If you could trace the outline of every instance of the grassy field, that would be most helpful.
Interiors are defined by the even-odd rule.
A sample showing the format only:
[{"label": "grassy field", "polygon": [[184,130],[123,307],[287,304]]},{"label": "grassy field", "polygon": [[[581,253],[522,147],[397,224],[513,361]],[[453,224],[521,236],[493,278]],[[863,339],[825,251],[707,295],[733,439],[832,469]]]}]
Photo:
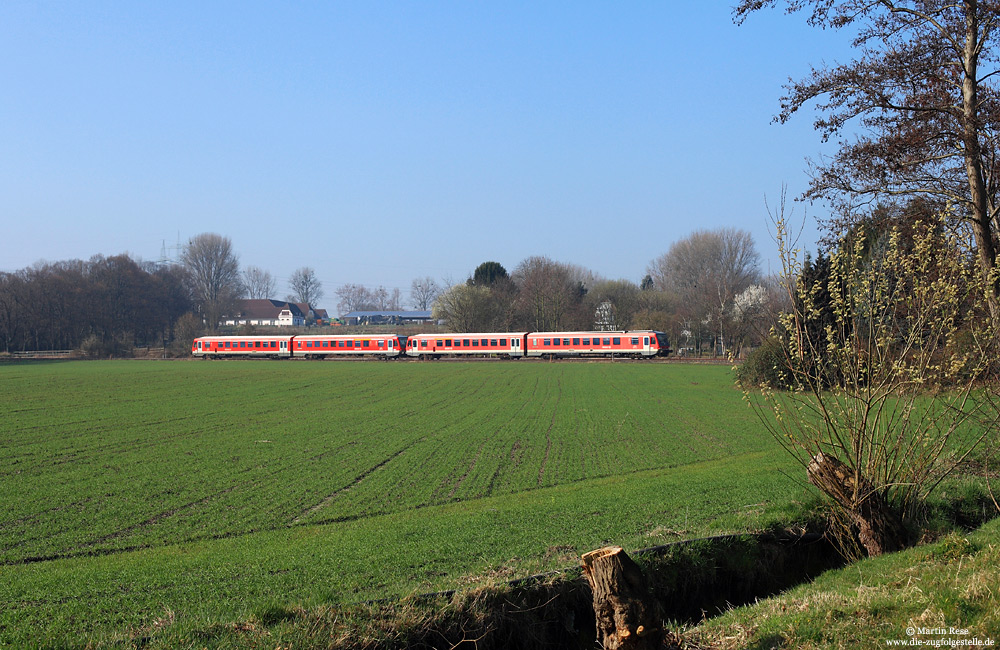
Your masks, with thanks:
[{"label": "grassy field", "polygon": [[0,644],[78,646],[121,643],[146,635],[164,622],[194,630],[287,606],[353,602],[463,586],[492,571],[514,576],[574,564],[581,553],[611,542],[635,549],[700,535],[757,528],[781,516],[804,492],[795,471],[734,390],[729,368],[675,365],[544,363],[130,362],[23,363],[0,366],[0,573]]}]

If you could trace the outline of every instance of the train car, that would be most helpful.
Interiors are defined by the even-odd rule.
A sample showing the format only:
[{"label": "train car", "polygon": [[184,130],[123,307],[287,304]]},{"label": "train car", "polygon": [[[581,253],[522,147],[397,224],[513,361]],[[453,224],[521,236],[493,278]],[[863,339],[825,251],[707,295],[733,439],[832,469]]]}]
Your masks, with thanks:
[{"label": "train car", "polygon": [[296,335],[292,343],[292,356],[311,358],[346,357],[373,356],[387,358],[397,357],[403,353],[406,339],[395,334],[360,334],[356,335]]},{"label": "train car", "polygon": [[592,331],[570,332],[532,332],[527,336],[526,349],[526,356],[551,358],[613,356],[643,358],[668,355],[670,350],[666,337],[662,332],[647,330],[600,332]]},{"label": "train car", "polygon": [[262,336],[207,336],[194,339],[192,349],[192,356],[206,358],[246,357],[253,358],[289,358],[292,354],[292,342],[295,336]]},{"label": "train car", "polygon": [[506,333],[460,333],[438,334],[419,334],[409,337],[406,344],[406,354],[411,357],[428,358],[438,358],[445,355],[454,356],[498,356],[504,358],[521,358],[524,354],[528,332]]}]

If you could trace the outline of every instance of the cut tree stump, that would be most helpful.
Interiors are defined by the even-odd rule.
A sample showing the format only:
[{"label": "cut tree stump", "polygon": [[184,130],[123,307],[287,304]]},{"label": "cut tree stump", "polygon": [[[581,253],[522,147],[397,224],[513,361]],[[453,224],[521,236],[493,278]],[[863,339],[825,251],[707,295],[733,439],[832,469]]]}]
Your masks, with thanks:
[{"label": "cut tree stump", "polygon": [[661,648],[663,635],[659,608],[649,592],[646,580],[641,570],[621,547],[613,546],[589,552],[582,556],[583,572],[593,592],[593,603],[597,624],[597,640],[605,650]]},{"label": "cut tree stump", "polygon": [[880,491],[876,490],[863,475],[856,475],[855,471],[834,457],[820,452],[813,457],[807,467],[808,480],[837,502],[850,516],[859,529],[859,541],[871,557],[900,550],[907,546],[907,532],[900,517],[889,505]]}]

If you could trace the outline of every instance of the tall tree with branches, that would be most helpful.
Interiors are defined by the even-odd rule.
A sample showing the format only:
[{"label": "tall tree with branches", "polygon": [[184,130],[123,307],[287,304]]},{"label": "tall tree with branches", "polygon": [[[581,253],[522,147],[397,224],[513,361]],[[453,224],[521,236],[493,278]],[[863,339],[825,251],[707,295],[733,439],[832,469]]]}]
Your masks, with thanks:
[{"label": "tall tree with branches", "polygon": [[255,266],[249,266],[243,272],[243,281],[247,298],[252,299],[268,299],[274,296],[277,290],[276,286],[276,282],[273,276],[270,272]]},{"label": "tall tree with branches", "polygon": [[214,233],[203,233],[191,239],[182,253],[181,262],[187,270],[193,298],[198,306],[208,328],[213,331],[217,328],[223,315],[234,310],[243,291],[238,258],[234,250],[230,239]]},{"label": "tall tree with branches", "polygon": [[[997,271],[998,191],[1000,180],[997,137],[1000,132],[1000,98],[998,94],[1000,2],[982,0],[784,0],[788,12],[806,11],[810,26],[852,30],[857,57],[848,63],[814,68],[806,78],[789,84],[776,120],[784,123],[803,107],[815,102],[820,114],[814,123],[824,140],[840,138],[838,151],[831,159],[812,164],[812,181],[805,197],[828,200],[844,220],[852,219],[875,201],[898,196],[903,203],[919,195],[933,201],[955,221],[966,224],[974,236],[977,261],[987,281],[986,296],[994,323],[1000,323],[1000,275]],[[779,0],[741,0],[733,14],[740,24],[755,11],[779,5]],[[857,129],[857,136],[848,136],[847,129]],[[844,227],[832,231],[834,241]]]},{"label": "tall tree with branches", "polygon": [[313,305],[323,297],[324,293],[321,282],[312,267],[303,267],[294,271],[289,281],[289,286],[293,292],[287,297],[291,301]]}]

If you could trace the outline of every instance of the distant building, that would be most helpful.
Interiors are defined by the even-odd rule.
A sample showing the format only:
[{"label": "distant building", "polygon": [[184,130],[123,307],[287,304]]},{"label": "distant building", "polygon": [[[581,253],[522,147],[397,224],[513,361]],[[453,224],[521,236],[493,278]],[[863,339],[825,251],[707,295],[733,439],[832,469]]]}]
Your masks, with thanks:
[{"label": "distant building", "polygon": [[[224,317],[223,321],[225,325],[234,326],[244,325],[282,327],[289,326],[303,326],[308,322],[317,318],[317,311],[306,303],[299,304],[269,299],[252,299],[242,301],[239,310],[235,315]],[[317,310],[324,314],[326,310]]]},{"label": "distant building", "polygon": [[419,324],[431,322],[431,311],[353,311],[343,316],[342,320],[348,325],[382,325]]}]

